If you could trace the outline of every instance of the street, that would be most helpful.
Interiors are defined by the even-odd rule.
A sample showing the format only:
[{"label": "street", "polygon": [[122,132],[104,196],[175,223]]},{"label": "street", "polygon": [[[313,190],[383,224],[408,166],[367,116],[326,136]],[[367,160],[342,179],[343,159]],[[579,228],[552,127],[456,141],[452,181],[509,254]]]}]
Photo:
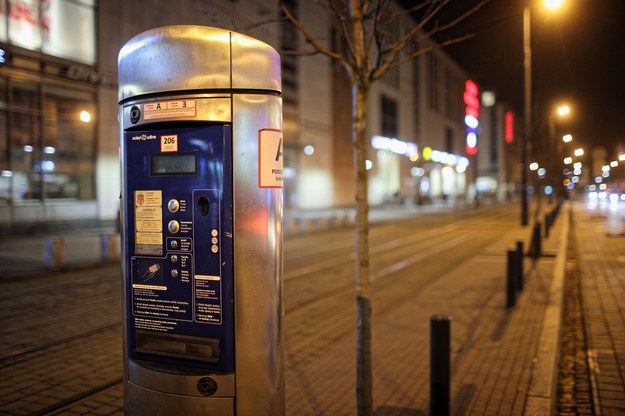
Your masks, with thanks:
[{"label": "street", "polygon": [[[497,205],[438,214],[426,214],[407,220],[374,224],[371,231],[371,276],[373,283],[374,404],[377,415],[419,415],[428,413],[429,353],[429,317],[438,313],[452,315],[452,407],[454,414],[523,414],[542,320],[554,258],[547,256],[535,264],[526,258],[526,287],[515,310],[505,310],[505,253],[519,237],[527,241],[528,230],[518,231],[518,207]],[[42,414],[122,414],[121,291],[118,265],[108,265],[28,278],[5,279],[1,282],[0,311],[3,317],[0,350],[1,388],[0,413],[9,415]],[[286,237],[284,247],[284,283],[286,354],[286,401],[288,415],[355,415],[355,338],[356,320],[354,288],[353,229],[348,227]]]}]

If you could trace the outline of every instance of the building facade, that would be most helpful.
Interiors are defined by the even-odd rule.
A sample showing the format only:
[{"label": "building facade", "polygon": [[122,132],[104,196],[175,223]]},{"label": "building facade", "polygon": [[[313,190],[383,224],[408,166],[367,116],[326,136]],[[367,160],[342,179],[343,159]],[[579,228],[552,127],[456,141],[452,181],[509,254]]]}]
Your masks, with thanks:
[{"label": "building facade", "polygon": [[[300,34],[288,24],[274,22],[281,14],[278,3],[255,0],[181,0],[174,2],[143,0],[132,2],[117,0],[0,0],[0,229],[5,234],[16,230],[49,229],[70,224],[113,225],[118,216],[120,174],[118,151],[117,56],[121,47],[132,37],[154,27],[177,24],[207,25],[235,30],[265,41],[282,53],[285,208],[290,209],[310,209],[354,205],[351,123],[351,86],[343,69],[323,55],[305,56],[283,52],[297,50],[302,44]],[[420,204],[437,199],[466,198],[469,185],[475,181],[474,160],[466,152],[465,91],[468,74],[439,48],[389,73],[373,87],[369,100],[369,201],[373,204],[395,203]],[[328,47],[338,38],[330,20],[313,2],[290,0],[286,1],[309,28]],[[413,23],[407,18],[397,28],[399,34]]]}]

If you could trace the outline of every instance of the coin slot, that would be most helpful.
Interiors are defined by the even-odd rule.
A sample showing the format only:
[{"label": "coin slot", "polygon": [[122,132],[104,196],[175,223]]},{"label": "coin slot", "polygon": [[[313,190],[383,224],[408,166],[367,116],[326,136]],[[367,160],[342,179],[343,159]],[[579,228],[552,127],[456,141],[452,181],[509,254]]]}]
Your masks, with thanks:
[{"label": "coin slot", "polygon": [[209,210],[209,201],[207,197],[205,196],[200,196],[198,200],[198,208],[200,215],[205,216],[208,214]]}]

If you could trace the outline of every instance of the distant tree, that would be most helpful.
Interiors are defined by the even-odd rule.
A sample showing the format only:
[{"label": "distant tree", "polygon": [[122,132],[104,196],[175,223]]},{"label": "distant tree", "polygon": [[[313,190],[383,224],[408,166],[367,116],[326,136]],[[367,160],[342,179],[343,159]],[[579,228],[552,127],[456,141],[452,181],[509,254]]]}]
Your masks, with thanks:
[{"label": "distant tree", "polygon": [[[483,6],[488,0],[483,1],[451,18],[445,24],[434,20],[451,0],[417,0],[399,2],[391,0],[313,0],[317,6],[331,17],[341,41],[335,49],[323,45],[302,22],[284,1],[280,0],[280,5],[285,17],[302,32],[310,53],[320,53],[338,62],[348,74],[352,87],[352,118],[353,159],[355,174],[356,229],[356,265],[355,282],[358,313],[357,326],[357,374],[356,389],[358,416],[372,415],[372,408],[371,288],[369,256],[368,193],[367,169],[365,165],[367,153],[366,129],[368,120],[367,101],[372,85],[390,71],[434,49],[467,39],[469,35],[454,38],[435,43],[432,37],[454,26]],[[410,19],[414,24],[401,33],[396,33],[401,26],[400,19]]]}]

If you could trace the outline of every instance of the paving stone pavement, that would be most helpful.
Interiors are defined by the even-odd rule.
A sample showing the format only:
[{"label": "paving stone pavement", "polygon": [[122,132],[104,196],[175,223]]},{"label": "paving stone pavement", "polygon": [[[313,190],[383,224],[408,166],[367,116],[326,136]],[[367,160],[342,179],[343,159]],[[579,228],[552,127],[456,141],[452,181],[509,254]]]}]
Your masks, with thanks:
[{"label": "paving stone pavement", "polygon": [[622,210],[617,206],[584,203],[575,205],[573,214],[574,224],[574,235],[576,239],[580,272],[583,312],[587,337],[588,350],[591,372],[591,382],[596,391],[595,414],[608,416],[625,414],[625,235],[622,231],[625,221]]},{"label": "paving stone pavement", "polygon": [[[374,310],[374,400],[376,416],[395,415],[415,416],[428,414],[429,376],[429,320],[432,310],[452,316],[451,387],[452,415],[518,415],[541,414],[528,406],[528,398],[541,373],[537,369],[543,365],[541,338],[549,327],[545,313],[558,302],[558,292],[553,290],[554,269],[557,265],[563,226],[566,217],[561,215],[544,246],[545,255],[537,262],[525,258],[526,283],[514,309],[505,309],[505,247],[512,248],[517,240],[529,241],[529,227],[513,229],[503,238],[410,297],[383,311]],[[589,210],[585,204],[577,203],[573,205],[573,234],[577,240],[582,286],[583,309],[593,367],[593,380],[598,399],[596,415],[625,415],[625,277],[623,266],[625,262],[625,235],[607,233],[613,219],[606,210]],[[329,348],[302,357],[287,344],[287,415],[355,415],[355,397],[354,393],[355,333],[331,342]],[[122,388],[118,385],[60,414],[120,414]],[[43,396],[41,403],[31,405],[45,407]],[[548,403],[554,397],[541,397]]]}]

